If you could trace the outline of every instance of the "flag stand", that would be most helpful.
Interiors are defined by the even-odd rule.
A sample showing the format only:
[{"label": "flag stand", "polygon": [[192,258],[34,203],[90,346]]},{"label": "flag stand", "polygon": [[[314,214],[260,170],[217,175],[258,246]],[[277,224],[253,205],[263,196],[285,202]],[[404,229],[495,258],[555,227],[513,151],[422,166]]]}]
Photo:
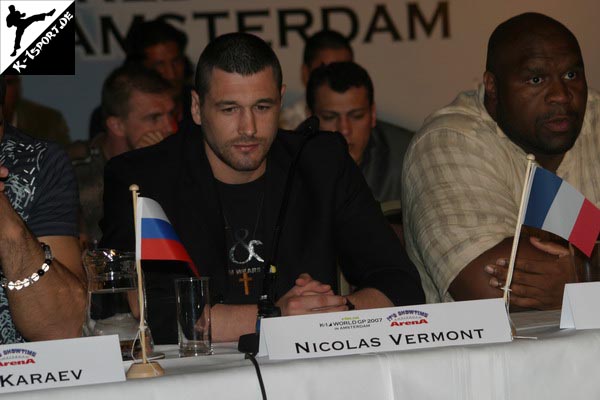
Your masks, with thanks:
[{"label": "flag stand", "polygon": [[525,177],[519,209],[517,222],[513,241],[505,285],[503,288],[504,293],[503,297],[513,336],[516,336],[516,329],[510,317],[509,309],[510,301],[510,288],[514,272],[514,267],[516,260],[516,255],[522,226],[523,218],[524,204],[526,200],[527,188],[529,184],[531,170],[536,157],[532,154],[528,154],[527,157],[528,162]]},{"label": "flag stand", "polygon": [[[140,259],[136,255],[136,265],[138,288],[138,298],[140,313],[139,331],[142,353],[142,361],[133,363],[128,370],[126,375],[128,379],[147,378],[164,375],[164,369],[156,362],[149,362],[147,356],[145,314],[145,307],[141,263]],[[138,193],[139,189],[138,185],[133,184],[128,188],[132,193],[134,221],[134,230],[138,230],[137,223],[137,207]]]}]

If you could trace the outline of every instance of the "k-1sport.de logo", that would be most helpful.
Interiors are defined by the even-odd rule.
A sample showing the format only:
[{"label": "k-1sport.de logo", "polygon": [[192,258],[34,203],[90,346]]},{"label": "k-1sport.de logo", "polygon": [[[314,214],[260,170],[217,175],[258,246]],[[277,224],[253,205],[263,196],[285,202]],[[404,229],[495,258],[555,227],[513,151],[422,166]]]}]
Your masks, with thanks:
[{"label": "k-1sport.de logo", "polygon": [[48,74],[53,75],[71,75],[75,73],[74,56],[75,30],[75,0],[0,0],[0,73],[28,75]]},{"label": "k-1sport.de logo", "polygon": [[412,325],[428,324],[428,320],[429,314],[425,312],[418,310],[412,309],[407,310],[401,310],[397,312],[391,314],[386,318],[392,327],[398,327]]}]

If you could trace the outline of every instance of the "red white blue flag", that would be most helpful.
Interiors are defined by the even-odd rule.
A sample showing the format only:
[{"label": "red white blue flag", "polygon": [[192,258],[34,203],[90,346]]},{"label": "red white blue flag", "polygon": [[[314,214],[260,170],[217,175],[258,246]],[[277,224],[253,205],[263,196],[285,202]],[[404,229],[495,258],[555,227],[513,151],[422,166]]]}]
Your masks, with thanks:
[{"label": "red white blue flag", "polygon": [[143,197],[138,197],[137,203],[136,224],[136,258],[139,260],[175,260],[187,262],[195,275],[199,276],[198,270],[177,235],[173,227],[159,204],[155,201],[151,199]]},{"label": "red white blue flag", "polygon": [[600,210],[582,195],[579,191],[556,175],[534,164],[531,173],[525,201],[527,205],[523,224],[551,232],[567,240],[579,249],[589,257],[600,232]]}]

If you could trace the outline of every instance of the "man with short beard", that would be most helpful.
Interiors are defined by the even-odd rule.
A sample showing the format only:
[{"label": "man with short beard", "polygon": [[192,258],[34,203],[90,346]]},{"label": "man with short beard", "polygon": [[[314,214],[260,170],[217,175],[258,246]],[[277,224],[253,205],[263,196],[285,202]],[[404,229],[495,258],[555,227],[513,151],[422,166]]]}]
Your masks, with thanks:
[{"label": "man with short beard", "polygon": [[[489,39],[486,69],[479,91],[461,93],[453,103],[430,116],[413,141],[406,156],[403,171],[403,206],[407,251],[419,270],[429,302],[501,297],[504,284],[526,170],[528,154],[533,154],[540,165],[565,179],[596,205],[600,205],[600,96],[596,91],[588,90],[581,51],[574,35],[562,23],[541,14],[527,13],[511,18],[497,27]],[[519,308],[550,309],[560,307],[565,283],[576,280],[566,243],[541,238],[541,231],[529,231],[521,236],[511,294],[511,305]]]},{"label": "man with short beard", "polygon": [[[210,277],[212,300],[212,336],[215,341],[236,341],[240,335],[255,332],[258,298],[263,294],[263,283],[273,288],[272,299],[283,315],[330,312],[421,303],[424,298],[417,273],[384,218],[357,166],[348,153],[344,139],[339,134],[312,132],[309,136],[277,128],[284,89],[280,64],[273,50],[259,37],[242,33],[232,33],[217,38],[206,47],[198,62],[191,112],[196,124],[193,130],[180,132],[167,138],[158,145],[124,154],[110,161],[105,171],[104,219],[101,223],[103,238],[100,245],[125,250],[134,249],[133,218],[129,185],[138,184],[142,195],[156,200],[162,207],[201,274]],[[147,288],[149,325],[156,343],[176,343],[177,335],[173,278],[191,274],[184,264],[147,261],[144,266]],[[347,297],[336,294],[338,260],[346,279],[358,289]],[[266,272],[271,270],[269,261],[277,266],[276,274],[265,279]],[[278,216],[283,208],[285,219],[279,222]],[[289,197],[284,193],[289,182]]]}]

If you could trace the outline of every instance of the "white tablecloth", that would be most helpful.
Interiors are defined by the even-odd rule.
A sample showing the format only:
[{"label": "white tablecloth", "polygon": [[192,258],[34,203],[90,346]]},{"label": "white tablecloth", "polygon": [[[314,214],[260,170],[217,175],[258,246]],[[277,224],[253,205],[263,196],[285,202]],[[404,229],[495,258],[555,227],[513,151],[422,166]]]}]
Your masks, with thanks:
[{"label": "white tablecloth", "polygon": [[[534,330],[521,330],[519,334],[540,336],[538,340],[518,339],[510,343],[371,354],[295,361],[259,361],[269,399],[442,399],[446,400],[527,399],[600,399],[600,330],[580,331],[559,331],[557,327],[551,326]],[[79,400],[138,399],[261,399],[255,368],[229,345],[218,345],[214,356],[178,359],[174,347],[158,347],[168,355],[160,363],[167,372],[164,377],[109,384],[1,395],[3,399],[75,399]]]}]

